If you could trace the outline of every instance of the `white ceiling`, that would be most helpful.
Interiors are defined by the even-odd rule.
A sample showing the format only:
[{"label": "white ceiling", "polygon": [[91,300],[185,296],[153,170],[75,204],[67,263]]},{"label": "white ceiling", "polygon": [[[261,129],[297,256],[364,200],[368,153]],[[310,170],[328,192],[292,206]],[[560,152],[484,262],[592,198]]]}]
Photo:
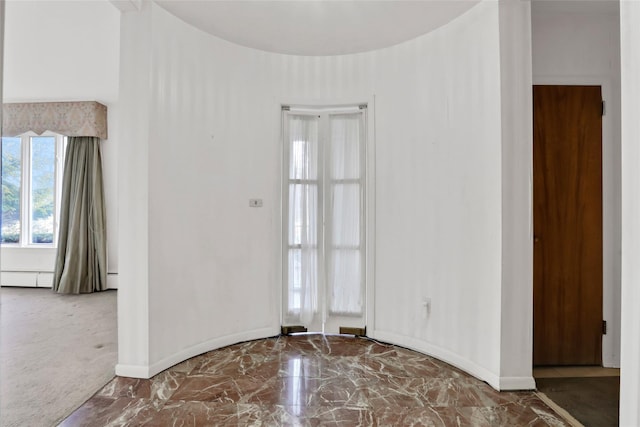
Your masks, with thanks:
[{"label": "white ceiling", "polygon": [[446,24],[475,5],[480,0],[419,0],[415,1],[393,0],[376,1],[362,0],[343,0],[251,1],[155,0],[166,10],[190,24],[204,31],[237,44],[266,51],[299,55],[336,55],[362,52],[391,46],[427,33]]}]

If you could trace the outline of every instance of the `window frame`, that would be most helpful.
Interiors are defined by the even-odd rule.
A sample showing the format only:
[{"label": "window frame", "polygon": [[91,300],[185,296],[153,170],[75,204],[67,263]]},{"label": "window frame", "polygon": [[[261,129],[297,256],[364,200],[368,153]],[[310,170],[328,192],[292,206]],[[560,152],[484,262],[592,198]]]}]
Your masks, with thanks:
[{"label": "window frame", "polygon": [[[296,110],[289,113],[301,116],[317,117],[319,130],[318,141],[318,159],[316,179],[299,179],[290,177],[290,159],[291,153],[288,147],[284,147],[284,141],[289,139],[289,129],[284,130],[283,146],[283,196],[286,201],[283,205],[283,278],[289,289],[287,297],[283,302],[286,308],[287,316],[295,317],[300,315],[301,307],[291,307],[291,300],[292,294],[301,298],[302,287],[290,286],[288,274],[288,262],[291,251],[301,249],[303,245],[289,243],[289,217],[290,185],[315,186],[317,207],[316,217],[318,221],[322,221],[324,205],[322,186],[324,179],[324,155],[320,154],[321,147],[320,142],[324,137],[324,130],[321,125],[322,118],[318,110]],[[314,247],[317,252],[318,264],[322,265],[324,258],[324,247],[322,246],[323,224],[318,222],[316,232],[316,243]],[[314,314],[320,309],[317,299],[314,299],[313,306]],[[283,129],[284,123],[288,123],[288,118],[282,117]]]},{"label": "window frame", "polygon": [[[366,110],[357,106],[344,109],[331,109],[323,116],[325,129],[331,134],[331,117],[347,114],[358,114],[361,126],[360,131],[358,152],[360,172],[358,178],[332,178],[328,170],[323,183],[325,195],[323,218],[324,234],[324,247],[323,256],[328,257],[336,250],[353,250],[358,252],[360,257],[360,271],[361,289],[363,293],[363,305],[360,312],[345,312],[332,309],[332,301],[327,293],[326,298],[326,311],[329,316],[365,317],[366,303],[366,254],[367,250],[366,233],[366,123],[367,119]],[[332,195],[337,186],[347,184],[357,185],[359,210],[360,211],[358,237],[358,245],[340,245],[335,243],[333,229],[334,222],[330,220],[334,204]],[[324,160],[329,157],[330,146],[334,141],[328,136],[324,139],[325,145],[323,153]],[[329,286],[328,278],[325,278],[326,286]],[[325,259],[325,265],[332,261]]]},{"label": "window frame", "polygon": [[[44,132],[39,135],[34,132],[30,131],[14,136],[21,139],[21,171],[20,194],[20,232],[19,243],[0,243],[0,247],[13,248],[58,248],[58,234],[60,222],[60,212],[62,185],[65,153],[68,139],[66,136],[49,131]],[[32,180],[32,139],[39,137],[55,137],[54,187],[53,232],[53,243],[32,243],[33,234],[32,225],[33,221]]]},{"label": "window frame", "polygon": [[[366,323],[369,302],[368,294],[371,277],[368,273],[368,257],[370,253],[369,241],[367,233],[368,216],[367,209],[369,185],[367,180],[368,168],[367,154],[369,125],[367,104],[353,104],[342,106],[282,106],[281,126],[282,150],[282,176],[281,180],[282,190],[282,234],[281,238],[282,274],[281,314],[283,324],[295,323],[300,312],[299,308],[293,308],[289,306],[290,291],[298,291],[290,288],[288,273],[289,251],[297,247],[289,244],[289,188],[292,183],[308,184],[315,183],[318,189],[318,231],[317,243],[319,275],[318,300],[314,305],[314,322],[319,321],[324,325],[329,317],[361,319]],[[327,253],[333,249],[330,226],[327,222],[329,204],[326,199],[333,186],[338,183],[344,183],[348,181],[359,186],[360,223],[359,232],[360,241],[358,247],[348,248],[356,250],[360,253],[363,306],[359,313],[344,313],[332,310],[327,292],[325,265]],[[331,115],[362,113],[361,120],[362,125],[360,130],[361,140],[359,155],[361,171],[359,177],[354,179],[330,179],[327,174],[326,165],[330,141],[330,136],[326,134],[330,129]],[[318,154],[319,158],[317,179],[301,181],[289,178],[290,153],[287,144],[289,137],[288,120],[290,115],[307,115],[319,117],[319,141]]]}]

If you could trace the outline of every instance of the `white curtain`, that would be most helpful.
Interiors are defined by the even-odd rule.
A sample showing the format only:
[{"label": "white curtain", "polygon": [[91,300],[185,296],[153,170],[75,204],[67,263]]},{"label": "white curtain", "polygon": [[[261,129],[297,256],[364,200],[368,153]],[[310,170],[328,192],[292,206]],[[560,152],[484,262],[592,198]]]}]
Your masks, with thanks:
[{"label": "white curtain", "polygon": [[319,230],[318,223],[319,201],[319,177],[318,117],[310,115],[289,115],[289,163],[288,262],[288,301],[289,315],[297,315],[302,325],[309,325],[317,310],[319,271],[318,252]]},{"label": "white curtain", "polygon": [[361,127],[362,113],[330,115],[330,138],[328,158],[329,179],[327,183],[328,199],[328,233],[326,237],[327,259],[327,282],[330,313],[354,315],[362,314],[364,292],[362,248],[362,211],[362,185],[363,181]]}]

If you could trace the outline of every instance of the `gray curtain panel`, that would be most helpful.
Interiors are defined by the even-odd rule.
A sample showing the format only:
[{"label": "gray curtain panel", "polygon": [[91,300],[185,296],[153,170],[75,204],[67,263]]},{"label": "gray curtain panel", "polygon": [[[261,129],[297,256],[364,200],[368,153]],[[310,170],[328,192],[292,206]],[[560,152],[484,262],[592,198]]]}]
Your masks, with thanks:
[{"label": "gray curtain panel", "polygon": [[61,202],[59,235],[53,286],[54,292],[74,294],[101,291],[107,289],[106,230],[105,211],[101,159],[100,139],[96,137],[69,137],[66,153]]}]

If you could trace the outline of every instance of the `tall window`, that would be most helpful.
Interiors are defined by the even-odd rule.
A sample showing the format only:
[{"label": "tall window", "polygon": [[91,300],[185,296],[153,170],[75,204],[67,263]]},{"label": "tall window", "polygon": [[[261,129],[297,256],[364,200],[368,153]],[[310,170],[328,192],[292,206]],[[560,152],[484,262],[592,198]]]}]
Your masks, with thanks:
[{"label": "tall window", "polygon": [[2,137],[2,162],[1,166],[2,186],[2,213],[1,240],[2,244],[21,246],[52,246],[56,244],[63,160],[66,138],[60,135],[49,133],[40,136],[30,134],[14,137]]},{"label": "tall window", "polygon": [[286,230],[284,255],[285,261],[285,322],[300,322],[306,326],[313,324],[325,324],[329,316],[364,316],[364,235],[364,186],[365,176],[364,159],[365,113],[357,107],[348,109],[334,110],[291,111],[284,113],[285,159],[287,166],[284,187],[285,196]]}]

